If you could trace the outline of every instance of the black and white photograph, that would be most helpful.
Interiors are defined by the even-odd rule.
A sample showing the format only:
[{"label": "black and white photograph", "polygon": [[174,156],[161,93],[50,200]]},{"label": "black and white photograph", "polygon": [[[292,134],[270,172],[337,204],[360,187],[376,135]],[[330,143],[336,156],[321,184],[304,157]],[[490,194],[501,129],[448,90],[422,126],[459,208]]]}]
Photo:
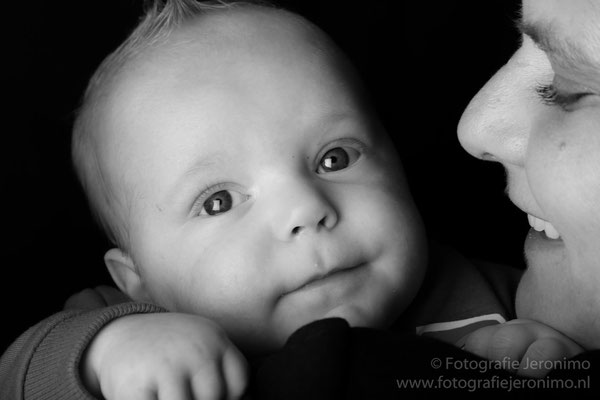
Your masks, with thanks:
[{"label": "black and white photograph", "polygon": [[7,12],[5,135],[7,222],[2,300],[9,314],[3,326],[0,365],[0,399],[198,400],[203,399],[391,399],[474,395],[503,398],[558,395],[597,398],[600,384],[600,0],[451,0],[434,2],[329,0],[108,0],[100,2],[66,0],[59,2],[28,2],[21,11]]}]

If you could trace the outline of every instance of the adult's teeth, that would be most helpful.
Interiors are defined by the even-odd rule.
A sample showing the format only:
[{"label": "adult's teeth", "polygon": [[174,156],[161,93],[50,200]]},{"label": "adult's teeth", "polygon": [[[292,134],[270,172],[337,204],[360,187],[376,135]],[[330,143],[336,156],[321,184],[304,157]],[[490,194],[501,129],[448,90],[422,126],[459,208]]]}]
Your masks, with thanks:
[{"label": "adult's teeth", "polygon": [[550,224],[548,223],[546,223],[545,232],[548,237],[552,239],[558,239],[560,236],[556,229]]},{"label": "adult's teeth", "polygon": [[528,214],[528,220],[531,227],[532,227],[537,231],[545,231],[547,237],[553,239],[559,239],[560,235],[557,230],[553,226],[553,225],[546,221]]},{"label": "adult's teeth", "polygon": [[545,221],[541,220],[542,219],[535,218],[534,221],[534,229],[538,231],[543,231],[545,228]]}]

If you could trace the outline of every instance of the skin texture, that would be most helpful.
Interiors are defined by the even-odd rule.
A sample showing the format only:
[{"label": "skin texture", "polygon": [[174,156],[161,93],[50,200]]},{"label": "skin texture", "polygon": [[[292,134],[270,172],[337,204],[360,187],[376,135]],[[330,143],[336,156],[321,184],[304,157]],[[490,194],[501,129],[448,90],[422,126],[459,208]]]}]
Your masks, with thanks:
[{"label": "skin texture", "polygon": [[241,397],[246,387],[248,378],[246,361],[241,353],[229,340],[224,332],[212,322],[195,315],[172,313],[161,313],[146,315],[131,315],[113,322],[106,326],[87,350],[82,377],[88,390],[97,397],[113,400],[135,400],[158,399],[173,400],[196,399],[236,399]]},{"label": "skin texture", "polygon": [[[518,318],[537,320],[566,334],[585,348],[600,348],[600,55],[600,2],[587,0],[523,0],[523,23],[537,27],[549,40],[533,42],[531,30],[525,30],[521,47],[473,99],[465,111],[459,125],[458,134],[463,147],[475,157],[502,163],[507,172],[508,194],[513,203],[524,212],[551,223],[560,235],[560,239],[552,240],[542,233],[531,230],[525,242],[525,253],[528,267],[518,288],[516,304]],[[536,86],[554,84],[559,104],[546,104],[536,92]],[[580,53],[590,59],[584,64],[580,55],[576,56],[574,64],[558,47],[578,47]]]},{"label": "skin texture", "polygon": [[[316,319],[335,316],[345,318],[354,326],[384,327],[398,316],[414,297],[424,275],[426,249],[422,225],[405,182],[400,163],[384,129],[364,100],[365,96],[349,64],[322,33],[302,19],[280,11],[251,8],[232,11],[189,23],[124,73],[101,112],[99,131],[103,142],[98,155],[110,175],[117,178],[127,193],[131,252],[112,248],[106,255],[106,263],[118,286],[136,300],[149,300],[174,311],[205,316],[219,325],[244,352],[265,352],[281,345],[295,329]],[[206,201],[213,193],[226,190],[234,201],[231,210],[214,216],[206,215]],[[349,159],[342,169],[328,169],[328,152],[335,149],[338,159],[340,149]]]},{"label": "skin texture", "polygon": [[558,331],[548,326],[532,320],[520,319],[515,319],[504,323],[483,327],[467,336],[464,343],[463,349],[489,360],[497,361],[504,368],[516,374],[536,378],[543,378],[555,365],[584,351],[579,345]]}]

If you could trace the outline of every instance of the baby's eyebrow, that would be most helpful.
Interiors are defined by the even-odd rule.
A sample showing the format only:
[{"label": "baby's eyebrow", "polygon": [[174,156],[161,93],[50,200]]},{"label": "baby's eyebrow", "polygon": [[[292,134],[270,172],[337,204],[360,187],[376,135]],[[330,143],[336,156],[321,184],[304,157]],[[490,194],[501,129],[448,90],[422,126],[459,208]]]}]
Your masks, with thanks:
[{"label": "baby's eyebrow", "polygon": [[201,172],[208,175],[213,170],[218,167],[219,161],[222,157],[218,154],[212,154],[210,155],[204,156],[198,159],[187,169],[182,172],[175,181],[168,192],[167,195],[163,201],[171,202],[181,195],[181,194],[186,192],[185,187],[190,181],[197,182],[197,179],[192,179]]},{"label": "baby's eyebrow", "polygon": [[209,154],[211,155],[204,156],[199,158],[193,163],[189,169],[185,170],[180,179],[180,181],[185,179],[189,176],[195,174],[198,170],[203,169],[214,168],[220,159],[222,159],[222,156],[218,154]]},{"label": "baby's eyebrow", "polygon": [[523,19],[519,19],[515,24],[521,33],[530,37],[539,49],[560,59],[569,67],[575,70],[598,70],[600,67],[600,63],[592,58],[591,54],[580,46],[565,38],[561,38],[557,33],[555,27],[550,23],[527,21]]}]

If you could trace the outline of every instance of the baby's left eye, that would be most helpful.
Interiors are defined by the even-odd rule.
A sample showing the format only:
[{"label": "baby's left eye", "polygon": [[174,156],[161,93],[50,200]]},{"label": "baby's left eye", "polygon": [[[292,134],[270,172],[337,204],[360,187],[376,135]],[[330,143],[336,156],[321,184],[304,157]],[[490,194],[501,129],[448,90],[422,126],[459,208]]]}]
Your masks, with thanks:
[{"label": "baby's left eye", "polygon": [[323,173],[333,172],[345,169],[357,161],[360,156],[360,152],[357,150],[350,147],[336,147],[323,154],[316,172],[320,174]]}]

